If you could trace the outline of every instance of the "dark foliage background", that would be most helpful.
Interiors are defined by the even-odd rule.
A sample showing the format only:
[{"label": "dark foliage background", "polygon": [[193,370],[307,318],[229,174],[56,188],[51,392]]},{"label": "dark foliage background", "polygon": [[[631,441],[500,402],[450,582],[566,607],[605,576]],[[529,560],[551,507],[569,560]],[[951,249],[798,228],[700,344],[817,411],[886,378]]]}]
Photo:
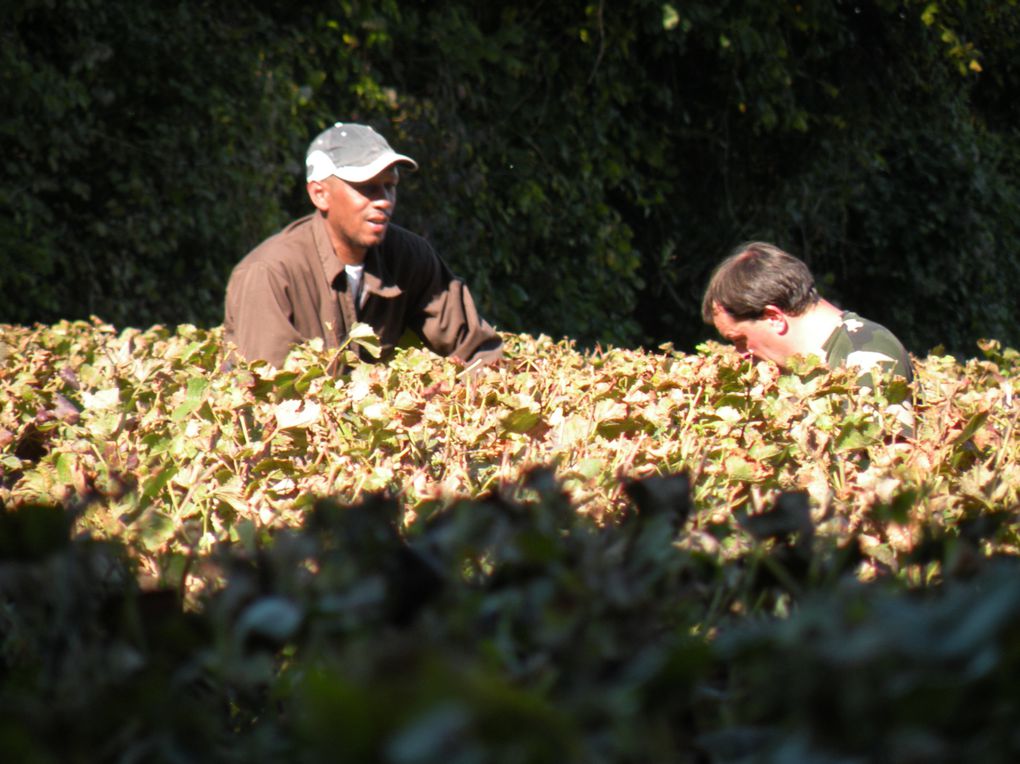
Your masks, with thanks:
[{"label": "dark foliage background", "polygon": [[970,356],[980,336],[1016,344],[1020,191],[1016,53],[1020,16],[1015,0],[993,4],[904,0],[537,2],[304,2],[293,8],[267,2],[191,2],[168,6],[115,0],[14,0],[0,35],[0,296],[0,322],[24,323],[97,315],[118,325],[219,323],[223,288],[231,267],[252,245],[307,208],[300,161],[309,138],[335,119],[370,121],[423,166],[403,183],[399,221],[428,235],[477,293],[486,313],[501,329],[628,345],[672,342],[687,350],[709,334],[697,315],[701,290],[713,263],[743,239],[767,238],[806,258],[835,300],[891,327],[920,355],[937,345]]}]

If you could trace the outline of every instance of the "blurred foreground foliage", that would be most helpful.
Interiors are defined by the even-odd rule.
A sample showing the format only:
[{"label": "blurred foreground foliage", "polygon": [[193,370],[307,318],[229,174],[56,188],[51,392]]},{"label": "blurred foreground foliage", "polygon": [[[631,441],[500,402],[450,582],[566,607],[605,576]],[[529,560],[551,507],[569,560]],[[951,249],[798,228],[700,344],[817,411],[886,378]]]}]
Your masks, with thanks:
[{"label": "blurred foreground foliage", "polygon": [[883,407],[907,393],[893,384],[882,397],[855,392],[849,376],[811,363],[783,376],[714,345],[695,355],[615,349],[580,353],[569,343],[509,334],[505,362],[467,379],[447,360],[410,348],[384,367],[354,362],[340,379],[324,374],[332,357],[311,343],[277,372],[261,364],[226,367],[219,331],[186,326],[119,331],[97,321],[4,329],[0,355],[0,753],[4,760],[532,762],[892,760],[1009,762],[1017,757],[1019,654],[1017,352],[991,340],[966,364],[939,355],[918,360],[917,428],[912,441],[893,435]]},{"label": "blurred foreground foliage", "polygon": [[355,0],[290,4],[229,0],[164,7],[130,0],[12,0],[0,38],[0,295],[0,321],[26,324],[98,316],[120,327],[220,323],[226,274],[245,252],[292,217],[310,210],[300,173],[304,150],[314,133],[336,120],[371,122],[422,166],[402,179],[398,221],[427,235],[471,285],[486,315],[504,330],[631,346],[671,341],[688,352],[708,334],[698,315],[698,299],[712,265],[741,240],[766,238],[807,259],[829,298],[891,327],[916,354],[941,346],[966,358],[979,336],[1020,344],[1017,300],[1020,190],[1018,115],[1020,12],[1016,0],[984,4],[954,0],[719,0],[532,3],[460,0],[438,3]]}]

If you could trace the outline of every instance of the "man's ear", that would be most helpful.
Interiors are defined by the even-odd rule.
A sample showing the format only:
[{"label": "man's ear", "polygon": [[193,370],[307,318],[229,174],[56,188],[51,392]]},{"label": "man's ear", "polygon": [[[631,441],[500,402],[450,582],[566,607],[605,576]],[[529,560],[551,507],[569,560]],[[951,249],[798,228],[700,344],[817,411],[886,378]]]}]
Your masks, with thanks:
[{"label": "man's ear", "polygon": [[785,334],[789,328],[789,323],[788,318],[784,311],[776,306],[772,305],[767,305],[763,311],[762,320],[768,322],[771,328],[778,334]]},{"label": "man's ear", "polygon": [[313,205],[320,211],[327,212],[329,205],[329,190],[322,181],[309,181],[306,185],[306,189],[309,197]]}]

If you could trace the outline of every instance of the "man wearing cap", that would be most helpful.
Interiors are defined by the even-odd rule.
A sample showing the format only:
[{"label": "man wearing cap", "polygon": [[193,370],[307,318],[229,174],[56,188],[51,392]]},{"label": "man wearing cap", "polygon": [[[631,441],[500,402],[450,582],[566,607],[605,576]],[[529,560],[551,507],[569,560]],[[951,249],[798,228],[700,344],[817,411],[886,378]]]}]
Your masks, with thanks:
[{"label": "man wearing cap", "polygon": [[380,134],[365,125],[337,123],[313,139],[306,156],[307,191],[316,212],[297,220],[256,247],[233,269],[226,291],[224,328],[226,337],[247,360],[263,359],[280,368],[292,346],[312,338],[322,338],[327,348],[340,347],[355,322],[370,324],[380,339],[384,358],[391,353],[407,329],[413,330],[432,351],[473,365],[489,363],[501,357],[502,343],[494,329],[479,316],[467,286],[453,274],[425,239],[392,223],[400,167],[417,170],[416,161],[394,151]]}]

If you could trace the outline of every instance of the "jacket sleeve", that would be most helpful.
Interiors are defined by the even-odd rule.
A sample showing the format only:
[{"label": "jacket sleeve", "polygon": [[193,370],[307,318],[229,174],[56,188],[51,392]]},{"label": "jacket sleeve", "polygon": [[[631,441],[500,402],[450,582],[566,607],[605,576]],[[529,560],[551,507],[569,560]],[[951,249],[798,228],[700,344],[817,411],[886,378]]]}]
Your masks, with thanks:
[{"label": "jacket sleeve", "polygon": [[480,316],[467,286],[459,279],[451,278],[442,290],[435,295],[425,308],[421,336],[433,351],[441,355],[453,357],[465,363],[479,361],[483,364],[489,364],[502,357],[502,340],[493,328]]},{"label": "jacket sleeve", "polygon": [[454,275],[438,255],[428,246],[424,265],[427,285],[422,294],[422,302],[419,307],[419,323],[414,328],[429,348],[440,355],[457,358],[464,363],[479,361],[484,364],[492,363],[502,357],[502,341],[497,332],[479,314],[471,294],[465,283]]},{"label": "jacket sleeve", "polygon": [[253,263],[240,266],[233,272],[227,286],[224,324],[226,339],[235,343],[242,357],[249,361],[264,360],[281,369],[292,346],[301,342],[303,338],[292,323],[293,310],[286,281],[265,264]]}]

